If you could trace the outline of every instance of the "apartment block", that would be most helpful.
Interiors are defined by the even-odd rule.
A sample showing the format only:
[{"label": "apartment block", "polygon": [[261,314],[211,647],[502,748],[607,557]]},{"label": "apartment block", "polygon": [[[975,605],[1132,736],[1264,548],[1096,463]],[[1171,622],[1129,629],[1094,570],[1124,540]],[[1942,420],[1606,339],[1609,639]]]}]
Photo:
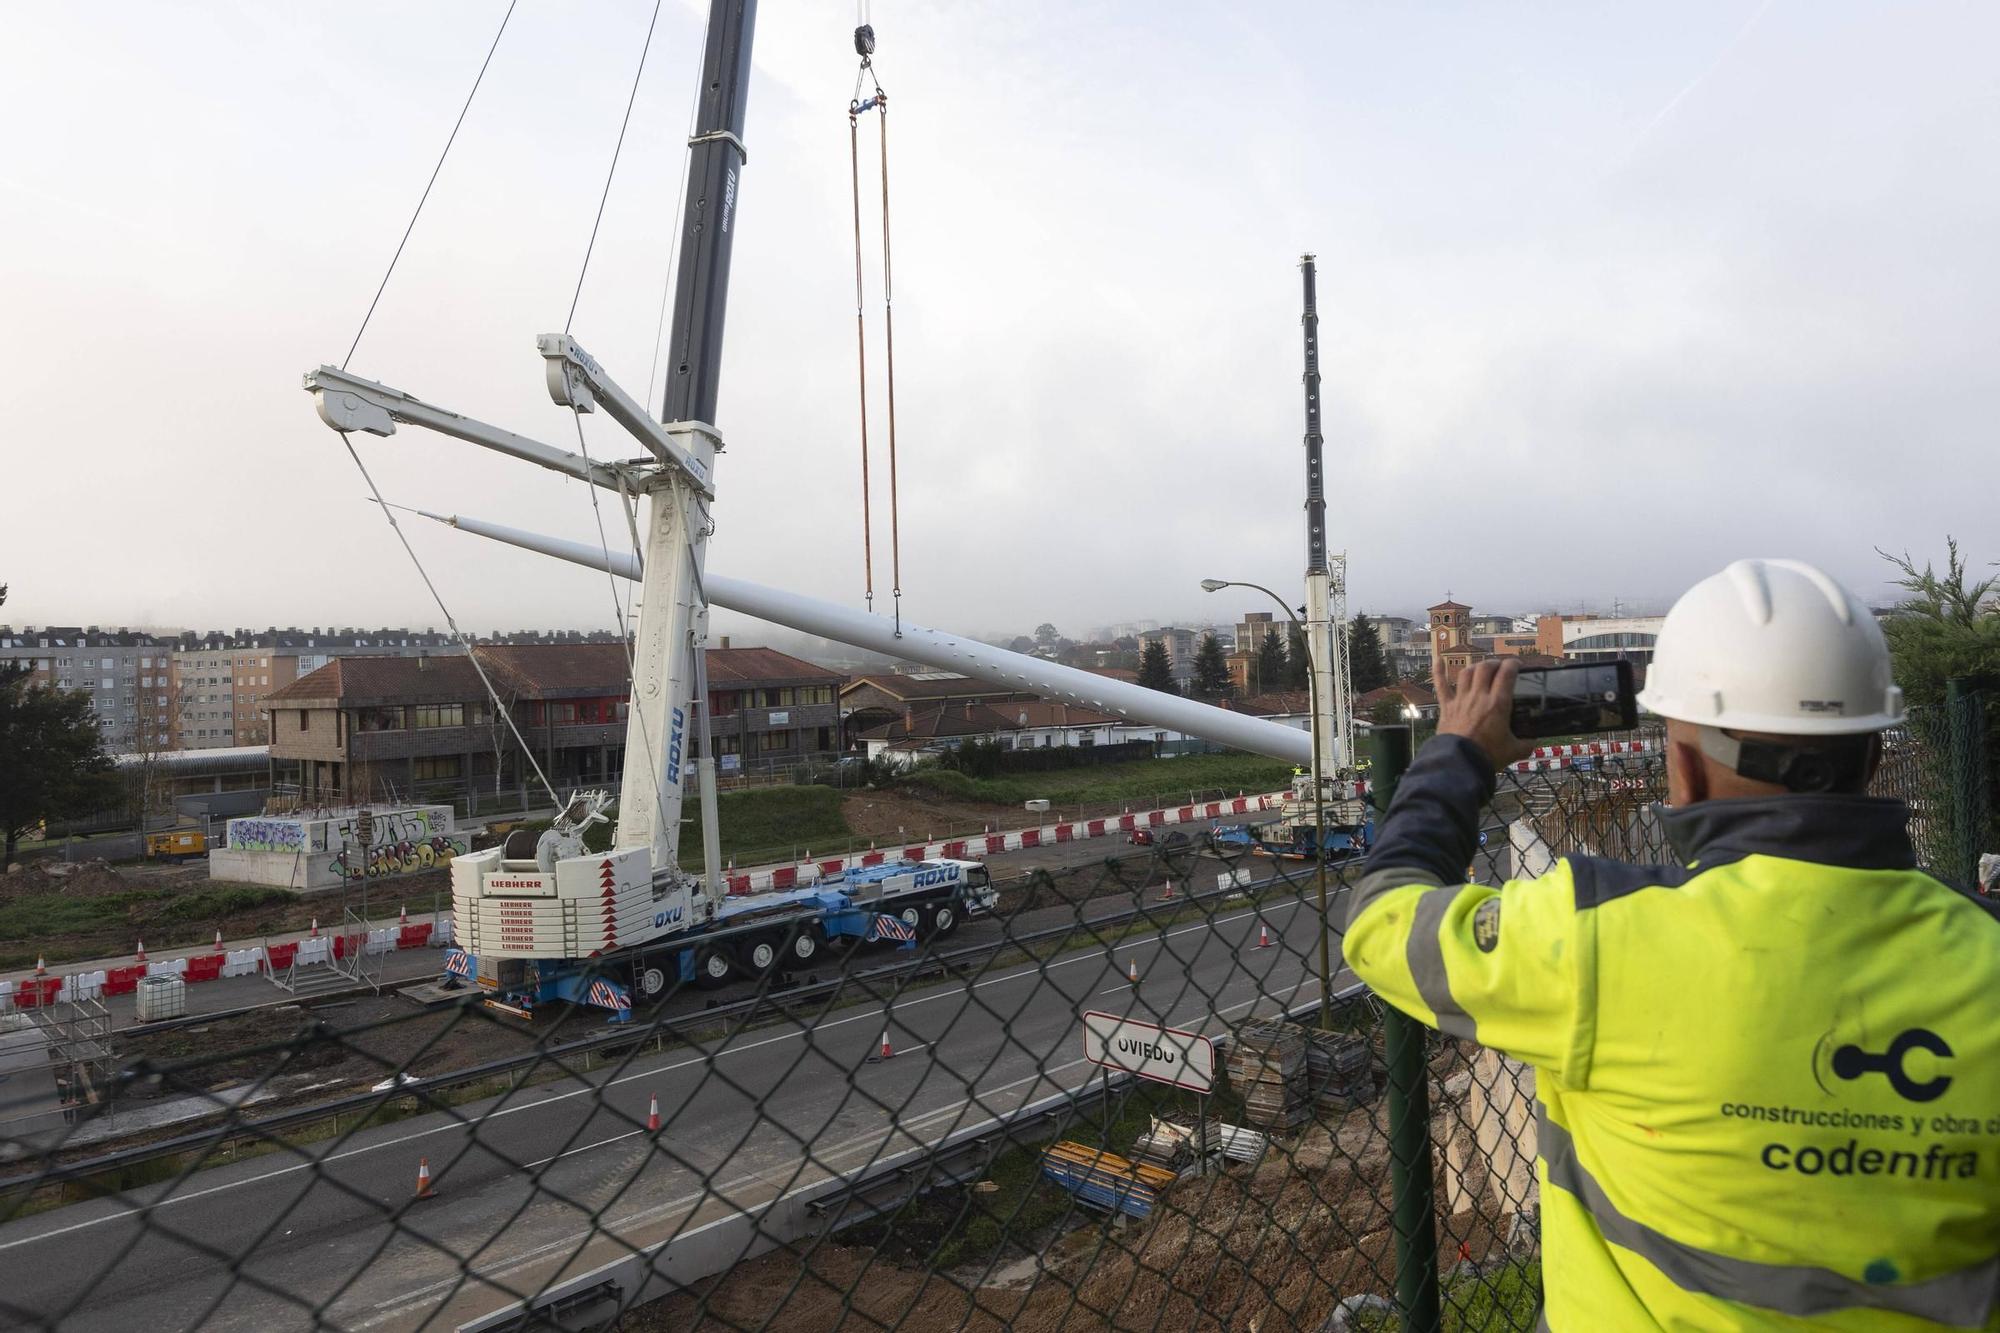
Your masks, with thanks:
[{"label": "apartment block", "polygon": [[142,748],[167,749],[173,744],[173,722],[169,709],[170,649],[150,635],[125,629],[105,630],[98,627],[58,626],[14,628],[0,625],[0,661],[26,663],[37,685],[83,693],[89,698],[109,751],[120,754]]}]

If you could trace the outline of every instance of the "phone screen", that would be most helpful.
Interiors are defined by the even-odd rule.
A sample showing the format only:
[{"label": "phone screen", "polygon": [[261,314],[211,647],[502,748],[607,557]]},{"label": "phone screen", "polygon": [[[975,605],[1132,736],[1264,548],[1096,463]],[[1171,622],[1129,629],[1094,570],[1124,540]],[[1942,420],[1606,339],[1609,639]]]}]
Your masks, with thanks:
[{"label": "phone screen", "polygon": [[1636,725],[1636,705],[1630,662],[1619,661],[1522,670],[1515,679],[1511,729],[1518,738],[1527,739],[1629,729]]}]

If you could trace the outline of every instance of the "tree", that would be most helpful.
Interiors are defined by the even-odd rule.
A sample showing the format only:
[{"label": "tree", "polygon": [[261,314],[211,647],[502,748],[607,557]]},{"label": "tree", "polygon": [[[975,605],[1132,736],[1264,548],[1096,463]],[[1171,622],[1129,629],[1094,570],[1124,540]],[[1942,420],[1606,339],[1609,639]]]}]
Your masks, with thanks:
[{"label": "tree", "polygon": [[1350,682],[1353,693],[1357,696],[1394,682],[1386,662],[1377,626],[1364,614],[1357,614],[1350,624],[1348,638]]},{"label": "tree", "polygon": [[1420,660],[1416,668],[1403,678],[1404,682],[1420,685],[1427,689],[1435,689],[1431,666],[1428,659]]},{"label": "tree", "polygon": [[4,854],[0,854],[0,866],[12,863],[20,837],[43,822],[88,815],[117,805],[122,794],[88,696],[80,691],[60,691],[32,685],[26,666],[0,665],[0,833],[4,833]]},{"label": "tree", "polygon": [[1372,707],[1369,720],[1376,725],[1394,725],[1410,722],[1404,711],[1406,704],[1400,696],[1392,696],[1378,700]]},{"label": "tree", "polygon": [[1290,629],[1286,671],[1284,681],[1285,687],[1294,690],[1309,690],[1311,686],[1311,663],[1309,651],[1302,632],[1295,623]]},{"label": "tree", "polygon": [[1903,573],[1895,583],[1911,594],[1885,622],[1884,628],[1894,660],[1896,680],[1911,705],[1932,706],[1943,701],[1946,681],[1954,677],[2000,677],[2000,576],[1968,583],[1965,563],[1954,538],[1947,538],[1947,572],[1940,578],[1928,562],[1920,572],[1908,554],[1898,557],[1880,553]]},{"label": "tree", "polygon": [[1052,623],[1044,622],[1037,627],[1034,633],[1034,637],[1037,645],[1044,648],[1053,648],[1061,637],[1060,633]]},{"label": "tree", "polygon": [[[1988,691],[2000,688],[2000,576],[1969,582],[1964,559],[1955,540],[1947,536],[1947,570],[1940,577],[1929,562],[1919,571],[1908,554],[1898,557],[1880,553],[1902,573],[1896,584],[1910,594],[1883,623],[1896,679],[1911,706],[1934,713],[1945,702],[1947,681],[1961,677]],[[2000,706],[1987,705],[1985,745],[1988,773],[2000,775]],[[1991,804],[1981,850],[2000,844],[2000,801]]]},{"label": "tree", "polygon": [[1138,674],[1138,683],[1148,688],[1168,693],[1178,693],[1164,643],[1159,640],[1148,641],[1142,652]]},{"label": "tree", "polygon": [[1214,634],[1204,634],[1194,660],[1193,694],[1196,699],[1213,700],[1228,697],[1234,690],[1226,659]]},{"label": "tree", "polygon": [[1252,665],[1253,693],[1265,693],[1282,688],[1287,680],[1288,659],[1282,639],[1273,632],[1263,637]]}]

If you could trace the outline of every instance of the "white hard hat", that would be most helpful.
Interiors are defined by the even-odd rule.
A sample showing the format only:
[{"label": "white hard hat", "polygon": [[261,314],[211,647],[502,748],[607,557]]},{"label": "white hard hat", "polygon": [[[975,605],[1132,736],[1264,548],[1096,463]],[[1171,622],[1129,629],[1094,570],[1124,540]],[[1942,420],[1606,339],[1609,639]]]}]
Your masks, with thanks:
[{"label": "white hard hat", "polygon": [[1799,561],[1745,559],[1698,583],[1678,600],[1664,620],[1639,703],[1660,716],[1713,727],[1796,736],[1842,735],[1877,731],[1899,724],[1905,715],[1902,691],[1894,684],[1886,641],[1872,614],[1852,594],[1819,569]]}]

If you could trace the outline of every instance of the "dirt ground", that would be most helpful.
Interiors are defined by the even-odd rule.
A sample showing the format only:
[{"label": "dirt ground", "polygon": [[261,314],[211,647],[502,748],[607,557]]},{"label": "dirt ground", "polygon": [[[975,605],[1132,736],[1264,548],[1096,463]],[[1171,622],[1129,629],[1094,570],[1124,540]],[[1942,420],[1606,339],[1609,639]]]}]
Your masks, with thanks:
[{"label": "dirt ground", "polygon": [[[894,1221],[853,1229],[879,1243],[852,1244],[835,1237],[774,1251],[679,1295],[628,1314],[620,1327],[650,1333],[756,1328],[814,1333],[888,1328],[907,1333],[968,1329],[983,1333],[1082,1333],[1086,1330],[1199,1330],[1205,1333],[1318,1333],[1343,1298],[1394,1293],[1386,1099],[1374,1102],[1274,1139],[1261,1163],[1225,1163],[1218,1173],[1183,1178],[1145,1221],[1075,1210],[1071,1224],[1025,1240],[1038,1254],[1004,1241],[992,1265],[929,1272],[922,1259],[944,1240],[952,1222],[919,1204]],[[1504,1242],[1505,1220],[1489,1195],[1440,1225],[1440,1261],[1446,1273],[1478,1285],[1519,1267]],[[1434,1087],[1434,1134],[1439,1143],[1464,1132],[1455,1105],[1463,1093]],[[1445,1155],[1440,1145],[1436,1197],[1445,1199]],[[1441,1052],[1435,1068],[1443,1074],[1452,1059]]]},{"label": "dirt ground", "polygon": [[[1052,1333],[1058,1330],[1255,1330],[1259,1333],[1313,1333],[1345,1295],[1389,1290],[1393,1245],[1389,1227],[1385,1114],[1379,1106],[1351,1111],[1334,1130],[1309,1126],[1292,1147],[1254,1167],[1231,1162],[1219,1175],[1183,1179],[1147,1221],[1104,1220],[1079,1212],[1081,1223],[1035,1258],[985,1270],[938,1273],[890,1262],[875,1249],[831,1242],[768,1254],[703,1287],[701,1295],[669,1298],[628,1316],[622,1327],[656,1333],[748,1327],[809,1331],[894,1328],[904,1333],[936,1333],[958,1329]],[[1471,1248],[1476,1257],[1492,1246],[1490,1231]]]},{"label": "dirt ground", "polygon": [[987,804],[969,803],[889,791],[865,790],[847,795],[842,802],[842,812],[856,837],[874,839],[882,843],[934,841],[1024,826],[1033,820],[1024,810]]}]

